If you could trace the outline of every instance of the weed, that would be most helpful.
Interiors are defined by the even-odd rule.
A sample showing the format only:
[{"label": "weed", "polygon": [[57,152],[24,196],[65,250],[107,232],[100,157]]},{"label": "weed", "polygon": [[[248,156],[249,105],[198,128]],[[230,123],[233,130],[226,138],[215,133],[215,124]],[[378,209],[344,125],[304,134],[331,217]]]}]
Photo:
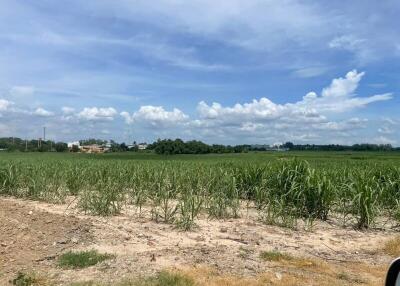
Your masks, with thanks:
[{"label": "weed", "polygon": [[260,253],[260,258],[266,261],[280,261],[287,260],[291,260],[294,258],[290,255],[285,253],[283,253],[276,251],[264,251]]},{"label": "weed", "polygon": [[77,269],[84,268],[95,265],[101,262],[114,257],[113,255],[107,254],[101,254],[94,250],[86,251],[74,252],[70,251],[61,255],[58,261],[58,265],[63,268],[68,268]]}]

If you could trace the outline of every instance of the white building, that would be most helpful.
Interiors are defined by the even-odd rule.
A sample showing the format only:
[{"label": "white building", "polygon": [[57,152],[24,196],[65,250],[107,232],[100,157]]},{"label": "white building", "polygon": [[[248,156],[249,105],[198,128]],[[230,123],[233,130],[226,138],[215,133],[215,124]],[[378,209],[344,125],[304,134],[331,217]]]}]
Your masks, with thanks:
[{"label": "white building", "polygon": [[148,145],[149,144],[144,143],[140,143],[139,145],[138,143],[138,150],[143,150],[147,149]]},{"label": "white building", "polygon": [[74,141],[76,142],[71,142],[67,143],[69,149],[70,147],[70,149],[73,148],[73,146],[81,147],[80,146],[80,142],[78,141]]}]

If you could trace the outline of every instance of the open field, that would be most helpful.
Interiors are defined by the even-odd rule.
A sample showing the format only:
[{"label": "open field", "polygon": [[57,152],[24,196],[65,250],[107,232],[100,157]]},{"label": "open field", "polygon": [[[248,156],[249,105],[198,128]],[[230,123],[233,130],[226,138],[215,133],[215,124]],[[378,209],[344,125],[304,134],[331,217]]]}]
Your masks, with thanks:
[{"label": "open field", "polygon": [[[285,153],[257,153],[224,155],[178,156],[163,157],[150,154],[109,154],[101,155],[0,153],[0,254],[0,284],[15,278],[18,271],[34,272],[38,281],[44,285],[69,285],[73,282],[94,281],[91,285],[102,282],[117,285],[127,279],[134,279],[121,285],[378,285],[383,279],[385,268],[393,257],[400,254],[391,239],[396,238],[400,214],[400,153],[379,153],[289,152]],[[59,256],[69,251],[84,251],[93,249],[102,254],[110,254],[109,259],[83,269],[65,269],[58,264]],[[163,279],[173,279],[175,284],[167,284]],[[165,269],[168,277],[157,274]]]}]

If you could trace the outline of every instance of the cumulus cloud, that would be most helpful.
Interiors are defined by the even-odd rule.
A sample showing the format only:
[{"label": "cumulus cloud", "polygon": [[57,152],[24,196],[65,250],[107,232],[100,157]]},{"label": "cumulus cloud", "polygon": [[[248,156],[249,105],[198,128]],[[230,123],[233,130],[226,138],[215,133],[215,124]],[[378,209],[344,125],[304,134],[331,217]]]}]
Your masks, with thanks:
[{"label": "cumulus cloud", "polygon": [[281,140],[294,140],[310,142],[324,138],[329,138],[333,135],[334,140],[341,138],[340,143],[345,143],[351,139],[355,131],[365,129],[369,123],[367,119],[356,117],[346,119],[334,120],[340,114],[345,114],[355,109],[364,107],[374,102],[388,100],[392,98],[390,93],[362,97],[355,93],[365,72],[349,71],[344,77],[334,78],[327,87],[323,88],[320,94],[312,91],[307,93],[299,102],[278,104],[265,97],[245,103],[238,103],[231,106],[225,106],[216,102],[208,104],[204,101],[199,102],[197,107],[198,119],[192,119],[180,110],[175,108],[169,112],[160,106],[143,106],[132,114],[125,111],[120,113],[127,124],[135,124],[139,126],[162,127],[166,130],[179,126],[182,133],[187,135],[201,139],[208,137],[214,140],[218,138],[250,138],[255,141],[268,139]]},{"label": "cumulus cloud", "polygon": [[238,104],[231,106],[224,106],[215,102],[210,105],[203,101],[198,104],[197,109],[200,119],[191,122],[191,127],[200,129],[221,129],[225,134],[236,135],[245,134],[268,137],[274,136],[278,138],[291,138],[299,140],[314,140],[323,132],[334,132],[343,136],[349,136],[353,130],[360,130],[367,126],[368,120],[355,117],[342,120],[329,120],[330,117],[335,117],[339,114],[346,113],[355,109],[364,107],[370,103],[392,99],[391,93],[374,95],[366,97],[359,96],[355,93],[364,74],[365,73],[354,70],[347,73],[345,77],[335,78],[327,87],[322,90],[320,96],[315,92],[309,92],[299,101],[294,103],[278,104],[265,97],[248,103]]},{"label": "cumulus cloud", "polygon": [[46,110],[43,108],[40,107],[36,109],[33,113],[34,115],[42,117],[47,117],[54,116],[54,113],[50,111]]},{"label": "cumulus cloud", "polygon": [[111,121],[113,120],[115,115],[117,115],[117,111],[114,108],[110,107],[105,108],[91,107],[87,107],[77,114],[77,118],[90,121]]},{"label": "cumulus cloud", "polygon": [[363,72],[359,73],[355,70],[346,73],[345,78],[338,78],[333,80],[330,85],[322,90],[321,96],[314,92],[310,92],[304,96],[302,100],[295,103],[277,104],[266,98],[255,100],[249,103],[237,104],[231,107],[224,107],[218,103],[214,103],[210,105],[202,101],[198,105],[197,109],[201,118],[208,120],[217,120],[232,124],[237,123],[258,121],[265,122],[279,119],[285,121],[320,122],[324,121],[328,113],[339,113],[348,111],[362,107],[373,102],[391,99],[391,95],[389,93],[367,97],[358,97],[353,94],[358,86],[364,74]]},{"label": "cumulus cloud", "polygon": [[148,125],[155,127],[170,126],[177,125],[189,121],[189,116],[185,114],[179,109],[175,108],[171,111],[167,111],[161,106],[148,106],[141,106],[139,110],[133,113],[132,115],[125,111],[121,112],[120,115],[125,119],[126,123],[131,124],[136,123],[140,123]]}]

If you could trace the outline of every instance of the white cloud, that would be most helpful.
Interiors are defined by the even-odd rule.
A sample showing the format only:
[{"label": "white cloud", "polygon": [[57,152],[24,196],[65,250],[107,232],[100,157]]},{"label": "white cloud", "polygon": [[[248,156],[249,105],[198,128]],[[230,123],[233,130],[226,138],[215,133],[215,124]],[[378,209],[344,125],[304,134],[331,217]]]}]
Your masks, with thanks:
[{"label": "white cloud", "polygon": [[125,111],[121,112],[120,115],[125,119],[126,123],[131,124],[136,123],[140,123],[148,125],[155,127],[170,126],[176,125],[187,122],[189,120],[189,116],[185,114],[179,109],[175,108],[171,111],[167,111],[161,106],[141,106],[139,110],[135,112],[131,115]]},{"label": "white cloud", "polygon": [[329,42],[329,47],[331,48],[346,49],[344,50],[354,51],[362,47],[366,41],[365,39],[360,39],[352,35],[342,35],[344,36],[336,37]]},{"label": "white cloud", "polygon": [[369,97],[355,97],[354,93],[364,73],[359,73],[355,70],[348,73],[345,78],[340,78],[334,79],[330,85],[322,90],[322,96],[318,96],[315,92],[310,92],[304,96],[302,100],[295,103],[277,104],[266,98],[262,98],[259,100],[254,100],[250,103],[236,104],[232,107],[224,107],[218,103],[214,103],[210,106],[203,101],[199,103],[197,109],[201,118],[207,120],[215,120],[231,124],[236,124],[244,122],[248,122],[261,121],[265,122],[279,119],[285,121],[319,122],[324,121],[327,113],[335,113],[348,111],[365,106],[373,102],[387,100],[391,98],[391,94],[374,95]]},{"label": "white cloud", "polygon": [[393,134],[394,132],[395,131],[391,128],[387,126],[383,126],[379,128],[378,127],[378,132],[382,134]]},{"label": "white cloud", "polygon": [[0,99],[0,111],[7,111],[9,108],[13,103],[9,101],[4,99]]},{"label": "white cloud", "polygon": [[44,109],[40,107],[36,109],[33,113],[35,115],[42,117],[49,117],[54,115],[54,113],[50,111]]},{"label": "white cloud", "polygon": [[383,136],[379,136],[379,137],[373,139],[371,143],[380,144],[390,144],[394,145],[398,142],[397,141],[387,137]]},{"label": "white cloud", "polygon": [[35,92],[35,88],[32,86],[13,86],[10,90],[10,95],[14,97],[23,97],[32,96]]},{"label": "white cloud", "polygon": [[382,120],[383,123],[388,125],[392,125],[391,126],[399,124],[400,121],[392,118],[387,117],[383,117]]},{"label": "white cloud", "polygon": [[293,103],[277,104],[266,98],[256,99],[248,103],[225,106],[215,102],[209,105],[203,101],[199,103],[197,108],[200,119],[191,122],[190,127],[199,130],[206,129],[215,131],[219,130],[229,136],[236,136],[240,137],[246,134],[254,138],[276,138],[282,140],[282,138],[292,138],[293,140],[312,141],[327,132],[336,136],[349,137],[354,131],[366,128],[368,120],[355,117],[349,119],[335,120],[329,120],[328,117],[335,117],[339,114],[348,112],[365,106],[371,103],[391,99],[391,93],[362,97],[356,95],[355,93],[364,74],[354,70],[347,73],[345,77],[332,80],[331,84],[323,89],[320,96],[315,92],[309,92],[300,101]]},{"label": "white cloud", "polygon": [[105,108],[91,107],[92,108],[87,107],[77,114],[77,118],[90,121],[102,121],[104,120],[109,121],[113,120],[115,115],[117,115],[117,112],[114,108],[110,107]]},{"label": "white cloud", "polygon": [[295,69],[292,73],[294,76],[302,78],[310,78],[319,76],[325,73],[329,69],[326,67],[321,66],[317,66],[315,67],[309,67],[297,69]]},{"label": "white cloud", "polygon": [[69,107],[64,106],[64,107],[61,108],[61,109],[63,113],[63,114],[68,115],[70,115],[74,113],[75,112],[75,108]]},{"label": "white cloud", "polygon": [[351,96],[353,93],[357,88],[360,81],[365,74],[364,72],[359,73],[355,70],[348,72],[345,77],[346,78],[341,78],[333,79],[329,87],[323,89],[322,93],[322,97],[336,97]]}]

